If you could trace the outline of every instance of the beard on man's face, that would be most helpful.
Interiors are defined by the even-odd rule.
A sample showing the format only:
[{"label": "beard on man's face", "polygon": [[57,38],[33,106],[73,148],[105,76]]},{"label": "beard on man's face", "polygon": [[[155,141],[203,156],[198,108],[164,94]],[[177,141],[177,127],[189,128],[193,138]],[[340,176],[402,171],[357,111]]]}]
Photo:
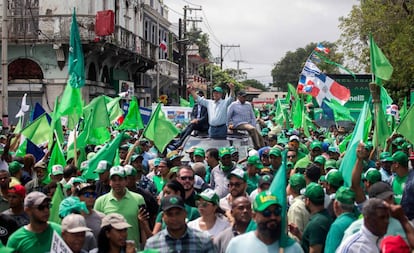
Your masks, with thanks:
[{"label": "beard on man's face", "polygon": [[280,224],[281,223],[276,220],[268,220],[270,221],[262,222],[261,222],[257,224],[257,228],[259,232],[260,233],[269,238],[276,239],[276,240],[280,239],[281,232],[281,228]]}]

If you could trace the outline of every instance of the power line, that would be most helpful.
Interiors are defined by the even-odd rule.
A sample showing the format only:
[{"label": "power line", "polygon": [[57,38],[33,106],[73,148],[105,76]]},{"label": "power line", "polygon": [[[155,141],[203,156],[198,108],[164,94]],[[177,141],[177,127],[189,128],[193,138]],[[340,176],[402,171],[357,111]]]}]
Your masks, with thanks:
[{"label": "power line", "polygon": [[218,44],[216,45],[220,45],[222,44],[221,42],[214,33],[209,23],[206,15],[204,11],[203,9],[202,12],[204,19],[205,22],[202,23],[205,23],[205,27],[206,27],[210,34],[213,38],[214,39],[215,39]]}]

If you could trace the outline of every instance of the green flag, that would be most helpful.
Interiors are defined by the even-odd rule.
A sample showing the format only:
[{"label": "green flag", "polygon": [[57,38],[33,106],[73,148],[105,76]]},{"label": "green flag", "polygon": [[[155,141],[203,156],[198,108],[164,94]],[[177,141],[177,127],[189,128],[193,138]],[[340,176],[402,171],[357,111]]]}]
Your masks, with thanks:
[{"label": "green flag", "polygon": [[146,128],[143,133],[143,136],[153,141],[157,149],[161,152],[163,152],[168,143],[175,137],[181,132],[174,126],[174,125],[171,121],[166,118],[164,113],[161,109],[161,103],[158,103],[156,109],[152,112],[151,117]]},{"label": "green flag", "polygon": [[389,95],[386,89],[382,86],[380,86],[380,98],[383,111],[386,111],[387,106],[393,104],[393,99]]},{"label": "green flag", "polygon": [[338,146],[340,153],[343,153],[345,150],[346,152],[347,146],[352,137],[352,135],[350,134],[346,136],[341,142]]},{"label": "green flag", "polygon": [[356,124],[350,141],[346,150],[346,152],[340,166],[340,170],[343,176],[344,180],[344,186],[350,187],[352,178],[352,171],[354,167],[357,158],[356,155],[357,146],[361,141],[363,142],[367,141],[364,138],[365,133],[365,129],[364,125],[368,109],[368,104],[365,102]]},{"label": "green flag", "polygon": [[180,106],[185,107],[191,107],[190,102],[180,96]]},{"label": "green flag", "polygon": [[59,208],[60,204],[64,198],[65,198],[63,193],[62,186],[59,182],[53,195],[51,203],[52,205],[50,212],[49,221],[51,221],[59,224],[61,223],[61,219],[59,216]]},{"label": "green flag", "polygon": [[81,39],[80,38],[80,34],[78,29],[78,25],[76,19],[76,14],[74,8],[72,16],[72,20],[70,32],[69,51],[69,55],[68,59],[69,65],[69,84],[74,88],[82,88],[85,84],[84,58]]},{"label": "green flag", "polygon": [[49,160],[47,169],[48,171],[46,176],[44,180],[43,181],[44,184],[48,184],[50,181],[50,174],[52,171],[53,164],[54,165],[61,165],[64,167],[66,164],[66,160],[60,145],[58,138],[53,146],[52,152],[50,156],[50,160]]},{"label": "green flag", "polygon": [[400,119],[404,118],[404,117],[406,114],[408,110],[407,99],[407,97],[404,97],[403,105],[401,107],[399,111],[399,115]]},{"label": "green flag", "polygon": [[124,133],[122,132],[117,135],[111,142],[106,144],[104,147],[99,150],[93,158],[89,160],[88,165],[88,169],[83,172],[82,177],[86,179],[96,179],[98,178],[98,174],[93,172],[97,167],[99,161],[104,160],[108,161],[109,163],[113,165],[116,157],[117,151],[120,145],[124,139]]},{"label": "green flag", "polygon": [[79,119],[82,114],[82,106],[83,108],[82,96],[81,92],[79,88],[74,88],[70,85],[67,84],[63,93],[58,110],[58,115],[61,116],[67,116],[68,118],[68,128],[70,129],[74,129],[79,120]]},{"label": "green flag", "polygon": [[189,99],[190,107],[194,107],[195,102],[193,96],[191,95],[190,94]]},{"label": "green flag", "polygon": [[104,96],[106,105],[107,111],[109,114],[109,119],[111,123],[113,123],[117,121],[119,117],[121,117],[124,113],[120,106],[119,105],[119,101],[123,98],[118,96],[118,97],[113,98],[106,96]]},{"label": "green flag", "polygon": [[375,82],[378,84],[381,84],[381,80],[377,80],[378,78],[384,80],[389,80],[391,77],[393,71],[393,67],[392,66],[386,57],[381,50],[376,44],[371,34],[370,37],[370,53],[371,69],[376,78]]},{"label": "green flag", "polygon": [[63,143],[64,141],[64,136],[61,121],[59,113],[58,114],[59,108],[59,97],[56,97],[53,113],[51,115],[51,126],[52,130],[50,134],[49,141],[49,143],[53,143],[53,138],[54,136],[59,139],[59,143]]},{"label": "green flag", "polygon": [[303,116],[302,116],[304,108],[302,99],[298,99],[297,101],[296,99],[292,106],[292,115],[293,127],[295,128],[299,128],[302,126],[302,122]]},{"label": "green flag", "polygon": [[286,155],[287,151],[282,151],[282,163],[277,171],[273,180],[270,186],[269,190],[272,194],[276,196],[282,208],[281,217],[281,233],[279,241],[279,245],[283,248],[291,246],[295,241],[287,235],[287,201],[286,186],[287,182],[286,167]]},{"label": "green flag", "polygon": [[373,143],[375,147],[379,148],[380,151],[384,151],[386,144],[387,138],[391,135],[391,131],[388,125],[384,111],[382,108],[382,106],[378,106],[378,110],[377,114],[375,118],[375,125],[374,132]]},{"label": "green flag", "polygon": [[337,100],[333,99],[329,100],[331,101],[324,100],[325,104],[333,110],[334,116],[336,122],[341,121],[350,121],[355,122],[355,119],[351,116],[350,111],[348,108],[340,104]]},{"label": "green flag", "polygon": [[409,109],[406,114],[404,118],[403,117],[400,123],[396,128],[395,131],[403,135],[409,142],[414,143],[414,103]]},{"label": "green flag", "polygon": [[136,97],[133,97],[133,98],[130,103],[129,107],[128,112],[122,124],[120,125],[118,129],[121,130],[134,130],[136,131],[144,128],[144,126],[140,112],[138,104]]},{"label": "green flag", "polygon": [[110,133],[108,129],[110,123],[108,113],[106,107],[105,99],[102,95],[93,99],[88,105],[84,107],[83,112],[85,119],[83,126],[83,131],[79,135],[79,148],[84,147],[88,144],[96,145],[100,145],[105,143],[110,140]]},{"label": "green flag", "polygon": [[33,143],[36,145],[40,145],[49,141],[49,135],[52,130],[47,119],[46,114],[47,113],[44,113],[36,119],[24,129],[22,130],[21,134],[27,138]]},{"label": "green flag", "polygon": [[15,156],[18,157],[23,157],[25,156],[27,152],[26,153],[27,147],[27,139],[24,139],[24,141],[20,143],[20,144],[17,149],[16,152]]}]

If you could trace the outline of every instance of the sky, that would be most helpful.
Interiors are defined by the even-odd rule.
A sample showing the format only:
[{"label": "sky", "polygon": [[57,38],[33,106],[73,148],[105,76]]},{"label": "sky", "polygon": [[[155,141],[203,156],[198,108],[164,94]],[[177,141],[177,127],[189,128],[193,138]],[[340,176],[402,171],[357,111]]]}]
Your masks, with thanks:
[{"label": "sky", "polygon": [[169,21],[177,28],[178,18],[183,18],[184,6],[188,6],[192,8],[201,8],[201,11],[193,11],[189,13],[189,17],[196,19],[202,18],[202,22],[195,24],[205,33],[209,34],[212,57],[220,57],[220,45],[237,45],[241,46],[225,48],[223,52],[224,57],[223,68],[237,68],[237,61],[239,61],[239,68],[247,74],[247,79],[255,79],[266,85],[272,82],[271,71],[275,63],[282,59],[288,51],[294,51],[298,48],[304,48],[308,43],[325,41],[334,42],[338,40],[341,32],[338,26],[340,17],[348,15],[353,5],[359,4],[359,0],[258,0],[254,1],[240,0],[164,0],[164,4],[169,8]]}]

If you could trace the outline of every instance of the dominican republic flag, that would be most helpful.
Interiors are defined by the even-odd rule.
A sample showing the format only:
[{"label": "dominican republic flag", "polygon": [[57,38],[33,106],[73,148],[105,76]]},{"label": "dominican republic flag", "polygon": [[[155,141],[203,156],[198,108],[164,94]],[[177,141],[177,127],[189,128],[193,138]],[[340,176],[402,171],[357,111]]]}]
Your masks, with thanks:
[{"label": "dominican republic flag", "polygon": [[159,46],[162,51],[166,53],[168,51],[168,47],[166,41],[165,40],[161,41],[161,42]]},{"label": "dominican republic flag", "polygon": [[315,49],[316,51],[326,53],[324,54],[329,54],[330,50],[329,48],[325,47],[320,43],[319,43]]},{"label": "dominican republic flag", "polygon": [[387,115],[391,115],[395,117],[397,119],[399,119],[399,110],[398,105],[394,104],[390,104],[392,105],[387,105],[386,108],[386,113]]},{"label": "dominican republic flag", "polygon": [[350,90],[344,86],[341,85],[331,78],[322,73],[316,65],[311,61],[307,60],[301,74],[298,85],[297,89],[298,93],[309,94],[316,98],[320,106],[325,98],[329,100],[334,99],[338,101],[342,105],[348,101],[350,97]]}]

